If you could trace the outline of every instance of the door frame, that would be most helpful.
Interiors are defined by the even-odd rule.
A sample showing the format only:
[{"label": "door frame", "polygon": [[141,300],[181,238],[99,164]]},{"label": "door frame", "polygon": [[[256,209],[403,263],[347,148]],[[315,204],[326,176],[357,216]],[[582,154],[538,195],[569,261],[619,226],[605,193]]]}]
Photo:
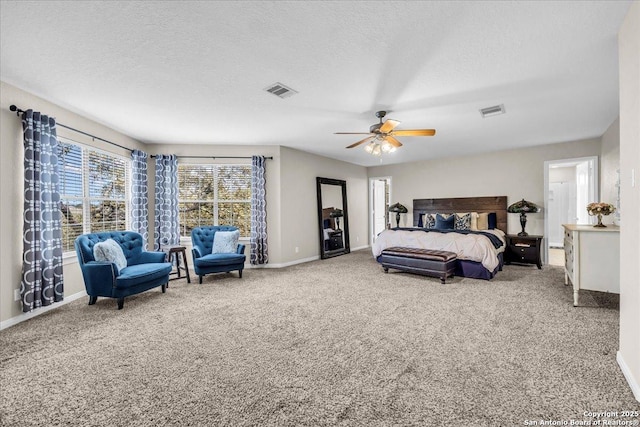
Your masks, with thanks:
[{"label": "door frame", "polygon": [[369,245],[372,246],[373,245],[375,236],[374,235],[375,220],[374,215],[374,196],[373,181],[380,180],[387,180],[389,187],[389,201],[393,200],[392,199],[392,176],[379,176],[377,177],[369,177],[369,213],[368,217],[369,221]]},{"label": "door frame", "polygon": [[545,209],[543,209],[544,232],[543,245],[543,253],[542,260],[543,264],[548,264],[549,242],[549,220],[548,216],[549,196],[549,170],[551,165],[568,163],[569,164],[576,164],[586,162],[592,162],[593,170],[593,175],[591,176],[594,186],[594,197],[595,201],[599,200],[600,187],[599,168],[599,156],[588,156],[584,157],[550,160],[544,162],[544,203]]}]

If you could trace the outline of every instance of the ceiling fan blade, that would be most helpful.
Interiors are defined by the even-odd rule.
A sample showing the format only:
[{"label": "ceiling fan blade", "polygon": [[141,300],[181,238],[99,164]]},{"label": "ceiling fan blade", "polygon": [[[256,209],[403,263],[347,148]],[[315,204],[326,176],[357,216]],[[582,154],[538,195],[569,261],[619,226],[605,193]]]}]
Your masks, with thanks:
[{"label": "ceiling fan blade", "polygon": [[375,138],[375,136],[371,136],[366,138],[365,138],[357,142],[346,147],[347,149],[352,148],[369,141],[370,140],[374,138]]},{"label": "ceiling fan blade", "polygon": [[358,135],[374,135],[373,133],[369,132],[336,132],[333,134],[341,134]]},{"label": "ceiling fan blade", "polygon": [[433,136],[437,133],[435,129],[417,129],[415,130],[399,130],[391,132],[391,135],[400,136]]},{"label": "ceiling fan blade", "polygon": [[392,145],[397,148],[402,146],[403,144],[395,138],[393,136],[387,135],[383,138]]},{"label": "ceiling fan blade", "polygon": [[383,133],[387,133],[393,130],[396,126],[400,124],[400,122],[392,119],[387,119],[384,123],[380,128],[380,132]]}]

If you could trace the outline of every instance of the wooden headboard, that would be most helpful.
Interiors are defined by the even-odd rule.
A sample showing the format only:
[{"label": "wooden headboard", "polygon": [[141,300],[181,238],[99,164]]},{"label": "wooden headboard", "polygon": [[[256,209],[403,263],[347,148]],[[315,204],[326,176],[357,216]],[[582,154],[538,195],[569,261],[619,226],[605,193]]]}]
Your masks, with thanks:
[{"label": "wooden headboard", "polygon": [[507,233],[507,196],[492,196],[488,197],[475,197],[453,198],[425,199],[413,199],[413,225],[417,228],[420,215],[427,213],[441,213],[484,212],[496,212],[497,220],[497,228]]}]

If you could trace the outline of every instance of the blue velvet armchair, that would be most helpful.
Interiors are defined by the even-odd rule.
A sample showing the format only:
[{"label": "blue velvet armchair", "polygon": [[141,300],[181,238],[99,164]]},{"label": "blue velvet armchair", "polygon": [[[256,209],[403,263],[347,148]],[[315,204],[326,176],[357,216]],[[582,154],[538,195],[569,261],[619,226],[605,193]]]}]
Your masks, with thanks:
[{"label": "blue velvet armchair", "polygon": [[[99,296],[117,298],[118,309],[122,309],[124,304],[124,297],[140,293],[160,285],[164,294],[172,267],[171,263],[165,262],[165,252],[143,251],[143,239],[139,233],[128,231],[113,231],[80,235],[75,241],[75,247],[89,299],[89,305],[95,304]],[[94,244],[111,238],[118,243],[123,250],[128,265],[120,271],[115,263],[105,262],[99,262],[95,260],[93,250]]]},{"label": "blue velvet armchair", "polygon": [[210,226],[208,227],[197,227],[193,229],[191,235],[193,248],[192,252],[194,263],[194,268],[199,277],[199,283],[202,284],[202,277],[206,274],[220,272],[229,272],[238,270],[241,279],[246,257],[244,254],[245,244],[238,244],[235,253],[212,253],[213,244],[215,237],[216,231],[235,231],[238,227],[230,226]]}]

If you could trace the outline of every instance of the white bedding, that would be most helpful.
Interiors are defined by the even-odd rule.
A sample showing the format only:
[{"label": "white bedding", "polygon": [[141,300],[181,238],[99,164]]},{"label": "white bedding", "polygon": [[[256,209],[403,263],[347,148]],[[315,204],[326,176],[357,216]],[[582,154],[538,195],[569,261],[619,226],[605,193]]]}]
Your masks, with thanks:
[{"label": "white bedding", "polygon": [[448,251],[456,253],[459,259],[469,260],[479,262],[492,273],[499,264],[498,253],[505,251],[505,233],[498,229],[494,230],[483,230],[499,237],[503,243],[501,247],[496,249],[488,237],[478,234],[441,233],[437,232],[425,232],[421,230],[412,231],[404,230],[385,230],[378,235],[372,248],[373,255],[377,258],[384,249],[394,246]]}]

